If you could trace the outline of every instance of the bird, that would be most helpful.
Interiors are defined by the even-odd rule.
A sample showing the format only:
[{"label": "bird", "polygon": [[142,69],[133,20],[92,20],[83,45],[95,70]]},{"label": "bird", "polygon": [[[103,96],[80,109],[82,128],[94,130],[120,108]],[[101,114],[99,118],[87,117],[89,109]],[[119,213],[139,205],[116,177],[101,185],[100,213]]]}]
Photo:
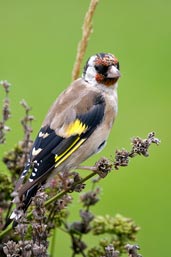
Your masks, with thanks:
[{"label": "bird", "polygon": [[[62,92],[53,104],[44,120],[36,138],[34,142],[27,161],[19,179],[16,184],[15,191],[20,199],[22,199],[22,211],[26,211],[41,185],[48,183],[58,172],[70,171],[78,168],[80,164],[96,153],[102,150],[106,144],[110,132],[118,112],[118,98],[117,94],[118,80],[121,77],[118,59],[112,53],[97,53],[89,58],[84,66],[82,76],[71,83],[71,84],[66,90]],[[9,220],[18,220],[17,213],[14,209]]]}]

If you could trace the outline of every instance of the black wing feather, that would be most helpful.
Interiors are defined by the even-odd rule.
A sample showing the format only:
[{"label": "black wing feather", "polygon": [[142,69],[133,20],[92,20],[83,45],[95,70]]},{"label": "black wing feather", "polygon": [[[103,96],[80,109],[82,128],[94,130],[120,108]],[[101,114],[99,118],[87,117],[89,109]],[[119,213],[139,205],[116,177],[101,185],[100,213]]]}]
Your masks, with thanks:
[{"label": "black wing feather", "polygon": [[[44,148],[45,145],[49,143],[49,141],[53,138],[54,130],[52,130],[49,126],[45,126],[41,128],[38,135],[37,136],[33,146],[34,149],[34,147],[37,148]],[[46,134],[49,134],[49,136],[45,138],[44,137],[42,141],[42,137],[39,136],[40,133],[44,134],[48,133]]]},{"label": "black wing feather", "polygon": [[80,135],[72,135],[68,138],[64,138],[56,134],[55,131],[48,126],[41,128],[40,132],[50,134],[44,138],[39,136],[39,133],[32,148],[36,150],[40,148],[42,149],[40,153],[34,156],[30,154],[31,163],[26,165],[28,170],[31,164],[32,170],[30,177],[30,189],[28,184],[26,187],[27,188],[24,192],[24,184],[23,187],[22,192],[25,196],[24,205],[23,209],[26,210],[30,203],[31,199],[36,193],[41,184],[43,184],[48,176],[51,170],[54,169],[55,163],[55,155],[60,156],[62,153],[67,152],[68,148],[72,149],[72,144],[74,147],[74,143],[77,138],[82,139],[86,139],[93,133],[96,128],[102,121],[104,116],[105,104],[103,97],[99,96],[94,99],[94,104],[92,108],[85,113],[77,115],[75,119],[79,119],[82,123],[86,125],[87,129],[85,132]]}]

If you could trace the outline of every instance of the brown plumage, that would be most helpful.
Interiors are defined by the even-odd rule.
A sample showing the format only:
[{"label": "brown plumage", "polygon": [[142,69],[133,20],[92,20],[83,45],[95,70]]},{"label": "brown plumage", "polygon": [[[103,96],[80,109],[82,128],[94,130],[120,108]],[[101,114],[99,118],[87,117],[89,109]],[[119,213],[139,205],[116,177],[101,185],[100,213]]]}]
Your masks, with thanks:
[{"label": "brown plumage", "polygon": [[[45,119],[34,143],[28,161],[15,189],[19,194],[19,198],[24,196],[22,209],[25,211],[28,207],[32,198],[36,193],[41,184],[47,183],[52,177],[54,173],[66,171],[77,168],[82,162],[101,149],[105,144],[108,137],[117,113],[117,81],[120,77],[118,60],[111,54],[100,53],[93,56],[87,61],[84,69],[83,76],[75,81],[59,96],[50,109]],[[31,174],[26,182],[24,181],[28,173],[31,169]],[[10,219],[17,218],[14,211]]]}]

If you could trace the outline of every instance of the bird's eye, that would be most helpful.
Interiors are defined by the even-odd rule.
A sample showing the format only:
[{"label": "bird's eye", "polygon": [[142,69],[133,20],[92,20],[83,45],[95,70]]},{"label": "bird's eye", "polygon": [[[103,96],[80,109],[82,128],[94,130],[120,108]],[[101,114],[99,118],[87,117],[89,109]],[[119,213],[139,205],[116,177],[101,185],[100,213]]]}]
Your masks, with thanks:
[{"label": "bird's eye", "polygon": [[107,73],[108,67],[109,66],[99,65],[95,65],[95,68],[98,73],[103,74],[103,75]]}]

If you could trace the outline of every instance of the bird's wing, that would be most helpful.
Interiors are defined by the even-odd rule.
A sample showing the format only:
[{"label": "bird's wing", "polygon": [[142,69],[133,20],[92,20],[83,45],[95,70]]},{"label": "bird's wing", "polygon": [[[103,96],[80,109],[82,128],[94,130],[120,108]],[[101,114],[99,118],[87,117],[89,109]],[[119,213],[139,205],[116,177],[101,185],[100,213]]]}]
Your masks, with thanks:
[{"label": "bird's wing", "polygon": [[[102,121],[104,117],[105,105],[105,101],[102,95],[97,94],[94,98],[89,107],[86,111],[76,114],[73,120],[69,122],[63,123],[61,128],[62,132],[62,136],[58,134],[59,128],[55,129],[57,130],[51,128],[51,124],[47,124],[41,128],[35,141],[30,155],[30,159],[21,175],[20,183],[17,183],[16,191],[18,191],[21,197],[24,193],[27,200],[26,206],[30,204],[27,202],[31,200],[30,199],[37,190],[38,185],[44,182],[49,175],[51,170],[57,167],[62,163],[86,141],[89,136],[93,133],[96,128]],[[68,110],[68,112],[72,110]]]}]

